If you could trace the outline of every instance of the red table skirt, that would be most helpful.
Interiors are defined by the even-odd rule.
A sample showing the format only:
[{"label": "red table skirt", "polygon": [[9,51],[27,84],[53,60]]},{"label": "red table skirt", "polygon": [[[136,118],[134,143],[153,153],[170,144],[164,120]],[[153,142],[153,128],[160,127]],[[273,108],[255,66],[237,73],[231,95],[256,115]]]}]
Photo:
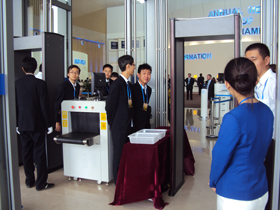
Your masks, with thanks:
[{"label": "red table skirt", "polygon": [[[110,203],[112,205],[120,205],[145,200],[152,198],[154,202],[154,207],[161,210],[167,203],[164,202],[162,198],[161,186],[166,186],[169,184],[170,176],[170,132],[167,132],[165,137],[153,145],[141,144],[134,144],[128,143],[124,145],[121,159],[118,173],[118,177],[116,185],[114,202]],[[185,135],[186,139],[185,150],[185,163],[184,170],[186,174],[194,175],[194,160],[186,134]],[[158,127],[160,128],[169,129],[169,127]]]}]

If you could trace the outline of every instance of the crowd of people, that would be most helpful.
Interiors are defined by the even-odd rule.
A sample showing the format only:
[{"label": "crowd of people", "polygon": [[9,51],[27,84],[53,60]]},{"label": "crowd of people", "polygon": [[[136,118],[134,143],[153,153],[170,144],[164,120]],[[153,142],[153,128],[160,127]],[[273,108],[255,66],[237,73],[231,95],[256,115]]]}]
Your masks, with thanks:
[{"label": "crowd of people", "polygon": [[[15,82],[16,90],[17,125],[16,130],[21,138],[22,146],[24,171],[26,176],[25,183],[28,188],[35,186],[38,191],[48,189],[54,187],[54,183],[47,183],[48,174],[47,169],[45,147],[45,133],[49,134],[53,132],[53,127],[56,132],[61,133],[61,104],[63,100],[69,100],[78,99],[81,95],[81,87],[78,81],[81,70],[77,65],[72,65],[67,68],[67,79],[57,87],[54,103],[54,116],[55,126],[52,123],[50,103],[46,81],[42,80],[41,65],[39,75],[33,76],[38,64],[35,59],[31,57],[25,57],[22,62],[22,69],[26,75]],[[130,76],[134,73],[135,66],[133,57],[128,55],[118,58],[118,63],[121,70],[120,77],[113,69],[112,65],[106,63],[103,67],[103,72],[106,78],[106,86],[101,90],[106,97],[107,95],[106,103],[107,119],[112,134],[114,150],[113,171],[115,184],[116,183],[119,164],[123,146],[128,140],[128,135],[141,129],[150,128],[151,107],[149,103],[152,92],[150,87],[146,84],[150,81],[152,69],[150,65],[146,64],[139,65],[137,74],[138,80],[133,86],[128,80]],[[37,168],[37,180],[35,180],[34,171],[35,164]]]},{"label": "crowd of people", "polygon": [[[225,86],[238,102],[238,106],[226,114],[223,118],[218,139],[212,151],[212,160],[209,185],[217,195],[217,209],[261,210],[271,208],[271,201],[274,159],[275,129],[276,75],[270,66],[270,54],[266,44],[256,43],[247,47],[245,51],[245,57],[236,58],[229,61],[224,70]],[[26,176],[25,184],[29,188],[35,186],[38,191],[54,187],[54,183],[47,183],[48,176],[47,171],[44,139],[46,134],[53,132],[53,126],[56,132],[61,132],[61,101],[69,99],[74,99],[80,97],[80,86],[78,82],[79,75],[81,70],[78,66],[74,65],[69,66],[67,72],[68,79],[58,87],[54,105],[54,111],[55,125],[51,124],[50,104],[46,82],[33,76],[37,66],[35,58],[27,57],[22,60],[22,69],[26,76],[16,81],[17,132],[21,135],[24,171]],[[103,65],[103,71],[106,76],[106,86],[103,91],[107,94],[106,105],[107,119],[112,134],[113,146],[113,176],[116,183],[123,146],[128,142],[128,135],[144,128],[150,128],[151,107],[149,103],[152,91],[148,84],[151,78],[152,67],[146,63],[138,66],[138,82],[130,84],[129,78],[134,74],[135,66],[133,56],[125,55],[118,58],[118,64],[121,71],[120,75],[113,72],[113,67],[109,64]],[[208,98],[214,97],[214,87],[215,79],[209,73],[205,82],[201,73],[197,81],[200,95],[202,87],[208,89]],[[192,91],[195,80],[189,74],[185,81],[187,92],[187,100],[193,100]],[[37,179],[35,182],[34,169],[34,162],[37,167]],[[169,87],[171,83],[169,77],[168,82]]]}]

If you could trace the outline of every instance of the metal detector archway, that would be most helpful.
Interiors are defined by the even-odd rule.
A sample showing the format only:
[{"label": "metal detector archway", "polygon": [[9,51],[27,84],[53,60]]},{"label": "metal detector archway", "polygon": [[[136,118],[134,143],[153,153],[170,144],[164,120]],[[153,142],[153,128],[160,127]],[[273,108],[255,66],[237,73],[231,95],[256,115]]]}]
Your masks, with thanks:
[{"label": "metal detector archway", "polygon": [[170,70],[171,80],[171,179],[169,195],[173,197],[184,183],[184,172],[183,168],[184,160],[184,141],[183,143],[184,135],[184,111],[184,96],[183,98],[184,90],[184,42],[187,41],[221,40],[228,39],[234,39],[234,57],[240,57],[240,41],[241,35],[240,35],[242,23],[240,14],[236,14],[230,16],[207,18],[186,19],[170,18],[170,62],[171,66]]}]

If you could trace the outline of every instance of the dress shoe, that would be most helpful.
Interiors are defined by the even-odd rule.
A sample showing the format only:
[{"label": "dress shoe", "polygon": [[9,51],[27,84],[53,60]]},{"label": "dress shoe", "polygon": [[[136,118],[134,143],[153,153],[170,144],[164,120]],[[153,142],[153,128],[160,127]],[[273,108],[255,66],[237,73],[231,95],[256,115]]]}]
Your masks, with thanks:
[{"label": "dress shoe", "polygon": [[30,188],[34,187],[35,183],[31,184],[26,184],[27,189],[28,188]]},{"label": "dress shoe", "polygon": [[53,188],[54,186],[54,184],[52,183],[47,183],[44,188],[37,189],[35,190],[40,191]]}]

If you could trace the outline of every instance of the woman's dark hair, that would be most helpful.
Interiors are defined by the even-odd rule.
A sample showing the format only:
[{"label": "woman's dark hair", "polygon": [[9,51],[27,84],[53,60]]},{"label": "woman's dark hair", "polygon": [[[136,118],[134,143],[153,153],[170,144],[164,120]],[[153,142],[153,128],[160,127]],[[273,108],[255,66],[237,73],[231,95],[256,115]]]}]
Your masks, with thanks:
[{"label": "woman's dark hair", "polygon": [[243,57],[238,57],[240,58],[231,59],[233,60],[229,61],[225,68],[224,73],[225,80],[239,93],[242,95],[247,96],[253,96],[254,94],[254,88],[256,84],[257,78],[257,71],[256,67],[254,63],[248,59]]}]

